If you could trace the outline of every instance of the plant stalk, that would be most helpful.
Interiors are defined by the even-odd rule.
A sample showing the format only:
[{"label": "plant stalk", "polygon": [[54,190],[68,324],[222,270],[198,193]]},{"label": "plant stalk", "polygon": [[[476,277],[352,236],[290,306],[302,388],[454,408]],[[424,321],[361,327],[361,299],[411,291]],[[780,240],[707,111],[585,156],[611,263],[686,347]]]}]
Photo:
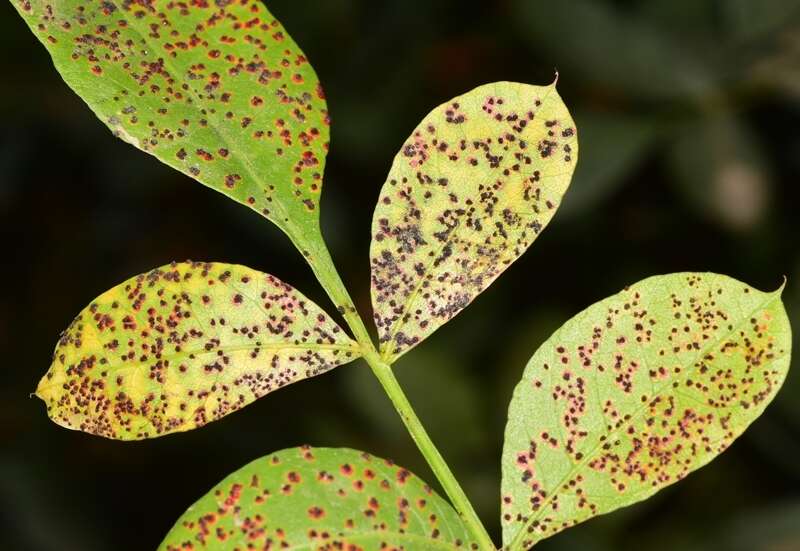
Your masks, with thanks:
[{"label": "plant stalk", "polygon": [[469,500],[444,459],[430,438],[407,398],[389,365],[381,361],[379,354],[373,349],[364,351],[364,357],[389,397],[417,446],[453,504],[457,512],[477,542],[483,551],[495,551],[495,547],[485,528],[478,517]]},{"label": "plant stalk", "polygon": [[381,384],[401,418],[412,438],[445,491],[458,514],[467,527],[482,551],[497,551],[495,546],[463,490],[442,456],[430,438],[403,391],[390,366],[382,360],[348,292],[341,279],[321,236],[317,241],[320,245],[313,252],[298,246],[323,287],[351,329],[360,347],[364,358]]}]

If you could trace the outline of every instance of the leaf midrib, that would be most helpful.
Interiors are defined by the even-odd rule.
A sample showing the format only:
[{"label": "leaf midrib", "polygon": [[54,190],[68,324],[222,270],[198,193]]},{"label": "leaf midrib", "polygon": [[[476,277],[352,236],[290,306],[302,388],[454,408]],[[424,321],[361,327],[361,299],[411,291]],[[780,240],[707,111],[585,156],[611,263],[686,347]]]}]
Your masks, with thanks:
[{"label": "leaf midrib", "polygon": [[[308,345],[276,343],[244,345],[226,347],[222,346],[210,350],[198,349],[176,352],[158,357],[154,356],[152,360],[127,363],[107,364],[102,367],[112,373],[118,373],[124,371],[132,370],[147,366],[159,361],[169,361],[193,355],[192,361],[200,357],[211,355],[216,355],[219,351],[232,352],[253,350],[257,349],[276,350],[350,350],[357,353],[358,349],[352,344],[316,344]],[[44,390],[63,383],[54,382],[47,385],[40,385],[36,391]]]}]

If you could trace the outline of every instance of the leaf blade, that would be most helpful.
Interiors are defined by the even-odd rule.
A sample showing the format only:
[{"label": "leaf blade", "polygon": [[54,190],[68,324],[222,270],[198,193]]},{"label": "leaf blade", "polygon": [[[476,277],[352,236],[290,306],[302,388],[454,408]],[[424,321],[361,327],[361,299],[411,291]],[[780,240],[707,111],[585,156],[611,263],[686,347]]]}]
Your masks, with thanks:
[{"label": "leaf blade", "polygon": [[314,71],[302,51],[262,3],[254,0],[187,3],[156,1],[14,0],[13,5],[49,52],[60,75],[117,136],[189,176],[264,215],[295,240],[318,226],[319,198],[329,137],[327,109],[324,94]]},{"label": "leaf blade", "polygon": [[780,292],[762,293],[729,277],[712,274],[680,273],[648,278],[582,311],[560,328],[532,357],[510,403],[502,463],[503,539],[510,549],[523,549],[571,525],[644,499],[709,462],[731,444],[760,414],[779,389],[788,370],[791,347],[789,322],[780,300]]},{"label": "leaf blade", "polygon": [[387,549],[385,544],[401,546],[407,550],[448,549],[469,549],[469,534],[453,509],[416,476],[390,462],[365,453],[347,449],[302,447],[283,450],[257,460],[230,475],[188,509],[169,532],[159,548],[165,551],[183,550],[188,542],[204,549],[229,549],[237,545],[254,545],[262,549],[274,544],[282,549],[353,548],[368,550]]},{"label": "leaf blade", "polygon": [[570,181],[578,153],[576,128],[554,85],[543,87],[507,82],[483,85],[434,109],[420,123],[395,158],[374,213],[370,254],[372,303],[383,356],[390,363],[461,311],[525,250],[552,218]]},{"label": "leaf blade", "polygon": [[273,276],[238,265],[190,262],[173,264],[136,276],[102,294],[78,315],[59,340],[51,366],[37,387],[36,395],[46,402],[50,418],[61,426],[115,439],[141,439],[194,429],[226,415],[283,386],[322,373],[361,356],[357,345],[313,302]]}]

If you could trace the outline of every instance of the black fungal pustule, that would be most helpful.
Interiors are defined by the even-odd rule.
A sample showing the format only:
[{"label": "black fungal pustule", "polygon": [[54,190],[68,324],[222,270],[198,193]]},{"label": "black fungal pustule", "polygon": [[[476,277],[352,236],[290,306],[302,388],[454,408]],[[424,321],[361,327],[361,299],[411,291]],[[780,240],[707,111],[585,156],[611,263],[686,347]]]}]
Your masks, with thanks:
[{"label": "black fungal pustule", "polygon": [[316,223],[329,135],[329,119],[325,97],[316,75],[304,53],[259,0],[215,1],[11,0],[15,7],[50,53],[59,72],[118,137],[147,152],[186,174],[252,208],[288,231],[290,224]]},{"label": "black fungal pustule", "polygon": [[764,409],[780,388],[788,370],[791,344],[788,320],[779,293],[761,293],[729,277],[712,274],[681,273],[647,279],[586,309],[564,325],[533,355],[517,388],[509,410],[503,458],[503,524],[505,544],[521,536],[526,546],[596,515],[645,499],[661,488],[678,481],[726,449]]},{"label": "black fungal pustule", "polygon": [[45,401],[50,417],[62,426],[116,439],[141,439],[199,427],[232,412],[279,387],[319,374],[359,356],[357,345],[316,305],[278,278],[242,266],[216,263],[185,262],[170,264],[131,279],[101,295],[75,319],[59,340],[50,369],[40,382],[35,395]]},{"label": "black fungal pustule", "polygon": [[307,549],[353,551],[448,551],[477,549],[455,511],[425,483],[405,469],[385,460],[355,450],[303,447],[284,450],[256,460],[229,476],[191,507],[176,523],[160,546],[160,551],[184,551],[206,549]]},{"label": "black fungal pustule", "polygon": [[419,125],[397,154],[378,202],[373,220],[371,254],[371,286],[374,314],[384,358],[393,361],[463,309],[512,262],[523,253],[552,218],[569,183],[577,158],[577,137],[574,124],[554,86],[542,87],[504,82],[482,86],[433,110]]}]

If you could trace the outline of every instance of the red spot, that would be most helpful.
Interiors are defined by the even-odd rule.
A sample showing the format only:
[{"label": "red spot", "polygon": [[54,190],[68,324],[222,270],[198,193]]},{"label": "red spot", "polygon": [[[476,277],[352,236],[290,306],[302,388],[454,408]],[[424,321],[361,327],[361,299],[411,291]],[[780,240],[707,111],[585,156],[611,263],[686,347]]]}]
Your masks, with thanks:
[{"label": "red spot", "polygon": [[396,476],[398,484],[404,484],[411,475],[410,471],[403,469],[399,469]]},{"label": "red spot", "polygon": [[230,189],[234,188],[236,183],[241,180],[241,177],[237,174],[230,174],[225,176],[225,186],[229,188]]},{"label": "red spot", "polygon": [[201,158],[206,161],[211,161],[214,159],[213,158],[212,154],[202,149],[196,149],[196,154]]},{"label": "red spot", "polygon": [[322,519],[325,515],[325,511],[321,508],[317,506],[314,506],[308,509],[308,513],[309,517],[315,520]]}]

